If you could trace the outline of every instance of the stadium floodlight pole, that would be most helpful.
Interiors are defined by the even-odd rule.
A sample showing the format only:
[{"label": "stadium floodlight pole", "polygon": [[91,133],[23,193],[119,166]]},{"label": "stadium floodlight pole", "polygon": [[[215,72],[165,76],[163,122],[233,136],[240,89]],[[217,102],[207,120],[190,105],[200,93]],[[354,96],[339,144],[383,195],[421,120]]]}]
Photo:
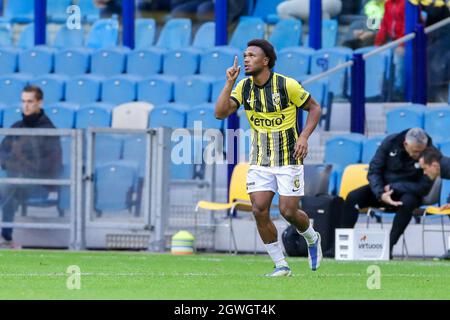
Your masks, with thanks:
[{"label": "stadium floodlight pole", "polygon": [[309,28],[309,47],[313,48],[313,49],[317,50],[321,49],[322,41],[322,0],[310,0]]},{"label": "stadium floodlight pole", "polygon": [[123,30],[123,45],[130,48],[130,49],[134,49],[135,45],[135,0],[123,0],[122,3]]},{"label": "stadium floodlight pole", "polygon": [[[227,0],[216,0],[215,5],[215,21],[216,25],[215,36],[215,42],[216,46],[224,45],[228,44],[227,25],[228,7]],[[229,196],[229,190],[231,179],[232,173],[237,162],[237,139],[234,134],[225,134],[227,140],[228,138],[227,149],[227,191]],[[239,121],[237,113],[232,113],[228,118],[227,125],[226,129],[233,130],[233,131],[239,129]],[[230,155],[233,155],[231,160]]]},{"label": "stadium floodlight pole", "polygon": [[351,132],[364,134],[365,128],[365,62],[362,54],[353,54],[353,63],[351,71]]},{"label": "stadium floodlight pole", "polygon": [[423,24],[417,24],[415,32],[416,36],[414,39],[414,82],[413,103],[421,104],[426,105],[427,101],[427,38]]},{"label": "stadium floodlight pole", "polygon": [[46,43],[46,0],[34,0],[34,25],[35,23],[34,32],[34,44],[37,45],[45,45]]},{"label": "stadium floodlight pole", "polygon": [[[405,83],[404,81],[405,89],[405,99],[410,102],[414,101],[413,100],[413,92],[414,88],[413,75],[414,56],[413,49],[413,44],[411,41],[405,44],[404,69],[404,75]],[[406,1],[405,12],[405,34],[414,33],[416,26],[419,22],[419,16],[420,12],[419,7],[420,6],[412,4],[410,1]]]}]

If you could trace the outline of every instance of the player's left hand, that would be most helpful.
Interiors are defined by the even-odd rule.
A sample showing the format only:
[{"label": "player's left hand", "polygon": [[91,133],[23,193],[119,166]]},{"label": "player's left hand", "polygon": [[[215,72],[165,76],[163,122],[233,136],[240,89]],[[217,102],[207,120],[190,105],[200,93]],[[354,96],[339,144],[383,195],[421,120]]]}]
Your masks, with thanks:
[{"label": "player's left hand", "polygon": [[296,142],[294,153],[294,155],[295,159],[299,159],[299,158],[303,160],[307,155],[308,153],[308,143],[307,139],[301,136],[299,136]]}]

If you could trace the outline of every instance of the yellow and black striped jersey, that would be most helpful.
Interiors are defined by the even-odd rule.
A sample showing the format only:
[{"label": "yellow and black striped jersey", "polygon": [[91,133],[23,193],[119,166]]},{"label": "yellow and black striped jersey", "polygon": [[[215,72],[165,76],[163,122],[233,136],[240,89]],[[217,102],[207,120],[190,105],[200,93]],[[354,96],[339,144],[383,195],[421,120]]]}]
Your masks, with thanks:
[{"label": "yellow and black striped jersey", "polygon": [[238,82],[230,97],[239,105],[244,105],[246,115],[251,127],[251,139],[250,164],[264,166],[276,166],[297,165],[302,164],[302,160],[294,158],[295,145],[299,134],[297,127],[297,108],[303,108],[307,103],[310,98],[310,94],[295,80],[277,73],[272,72],[269,79],[265,85],[261,86],[255,85],[251,76]]}]

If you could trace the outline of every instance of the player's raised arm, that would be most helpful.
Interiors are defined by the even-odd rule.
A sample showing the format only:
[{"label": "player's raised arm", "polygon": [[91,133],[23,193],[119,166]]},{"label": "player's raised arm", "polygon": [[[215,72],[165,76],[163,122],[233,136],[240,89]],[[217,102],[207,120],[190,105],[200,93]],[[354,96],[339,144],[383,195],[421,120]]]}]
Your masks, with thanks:
[{"label": "player's raised arm", "polygon": [[237,102],[233,99],[231,97],[232,90],[237,78],[238,78],[240,71],[240,66],[238,66],[238,58],[236,55],[235,57],[233,66],[227,69],[226,74],[227,79],[224,87],[219,97],[216,102],[215,109],[215,117],[218,119],[224,119],[233,113],[237,110],[239,106]]}]

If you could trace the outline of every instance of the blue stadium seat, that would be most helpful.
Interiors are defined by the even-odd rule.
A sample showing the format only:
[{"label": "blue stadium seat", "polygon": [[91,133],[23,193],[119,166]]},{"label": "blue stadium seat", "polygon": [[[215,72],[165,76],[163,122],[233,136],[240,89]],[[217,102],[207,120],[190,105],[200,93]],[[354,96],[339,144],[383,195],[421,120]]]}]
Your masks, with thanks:
[{"label": "blue stadium seat", "polygon": [[154,105],[158,105],[162,104],[167,103],[173,100],[174,83],[176,78],[168,76],[162,75],[156,75],[140,81],[139,81],[137,85],[137,100],[151,103]]},{"label": "blue stadium seat", "polygon": [[0,103],[0,127],[3,127],[3,121],[4,109],[5,109],[9,106]]},{"label": "blue stadium seat", "polygon": [[156,108],[155,108],[150,112],[149,117],[149,127],[151,128],[166,127],[174,129],[181,128],[185,128],[186,116],[185,112],[176,109],[171,107],[165,106],[161,106]]},{"label": "blue stadium seat", "polygon": [[65,23],[67,19],[68,15],[66,12],[67,8],[72,4],[72,0],[46,0],[47,21],[54,23]]},{"label": "blue stadium seat", "polygon": [[169,103],[162,104],[160,105],[156,105],[155,108],[166,108],[178,110],[178,111],[186,113],[193,108],[189,105],[188,104],[182,103],[171,102]]},{"label": "blue stadium seat", "polygon": [[[23,29],[19,36],[19,38],[17,44],[18,47],[25,49],[31,48],[35,46],[34,35],[34,23],[30,23]],[[46,36],[47,42],[49,38],[50,40],[50,33],[48,29],[47,28]]]},{"label": "blue stadium seat", "polygon": [[259,18],[255,17],[247,17],[245,18],[241,18],[236,28],[233,33],[229,43],[229,46],[236,48],[240,50],[246,50],[248,41],[258,38],[260,39],[264,38],[265,29],[264,26],[264,21]]},{"label": "blue stadium seat", "polygon": [[43,91],[44,95],[44,100],[45,104],[50,104],[64,100],[65,82],[68,79],[64,76],[53,74],[46,74],[48,75],[43,75],[36,78],[31,81],[30,80],[30,84],[36,85],[40,87]]},{"label": "blue stadium seat", "polygon": [[22,120],[22,111],[21,107],[17,105],[18,106],[7,107],[3,109],[3,128],[9,128],[16,122]]},{"label": "blue stadium seat", "polygon": [[191,41],[192,23],[190,19],[182,18],[173,18],[166,23],[162,29],[156,44],[157,47],[168,49],[178,49],[185,48],[191,45]]},{"label": "blue stadium seat", "polygon": [[378,136],[370,138],[363,142],[362,157],[361,163],[366,163],[366,164],[370,163],[371,160],[375,154],[378,148],[379,147],[386,136],[384,135],[382,136]]},{"label": "blue stadium seat", "polygon": [[445,157],[450,157],[450,140],[445,140],[447,141],[444,141],[439,144],[439,148],[443,155],[447,156]]},{"label": "blue stadium seat", "polygon": [[200,122],[203,130],[211,129],[215,129],[222,130],[223,128],[223,121],[215,118],[214,111],[214,105],[209,103],[199,105],[193,108],[187,112],[186,123],[186,129],[194,129],[194,122]]},{"label": "blue stadium seat", "polygon": [[[100,165],[95,169],[94,182],[94,208],[99,213],[112,212],[130,209],[132,204],[131,201],[131,192],[137,178],[136,166],[126,161],[115,161]],[[120,180],[120,184],[116,182]]]},{"label": "blue stadium seat", "polygon": [[354,135],[346,135],[344,136],[337,136],[326,141],[325,150],[324,163],[333,165],[332,173],[332,177],[330,180],[329,192],[336,193],[340,188],[342,174],[346,166],[350,164],[361,163],[363,137],[358,138]]},{"label": "blue stadium seat", "polygon": [[31,79],[29,76],[22,74],[11,74],[5,75],[0,77],[0,103],[6,104],[10,106],[16,104],[21,103],[21,93],[24,87],[28,84]]},{"label": "blue stadium seat", "polygon": [[113,47],[118,45],[118,40],[119,30],[118,21],[115,19],[101,19],[94,22],[90,30],[86,40],[86,46],[95,49],[99,49]]},{"label": "blue stadium seat", "polygon": [[[328,82],[324,79],[320,79],[318,80],[304,85],[305,90],[309,92],[314,99],[323,107],[321,108],[326,108],[327,106],[328,84]],[[304,116],[304,121],[306,121],[305,117]]]},{"label": "blue stadium seat", "polygon": [[34,20],[34,1],[24,0],[11,0],[6,2],[4,9],[4,17],[8,19],[13,23],[28,23]]},{"label": "blue stadium seat", "polygon": [[[138,167],[138,177],[142,180],[145,176],[145,166],[147,147],[147,143],[146,136],[142,134],[136,134],[134,135],[128,135],[124,140],[123,156],[123,160],[129,161],[130,162],[134,162]],[[142,188],[142,184],[141,186],[136,186],[137,192],[139,192],[139,188]],[[143,181],[140,182],[143,183]]]},{"label": "blue stadium seat", "polygon": [[196,73],[198,69],[199,63],[199,51],[191,48],[186,48],[184,49],[178,49],[169,51],[164,54],[163,63],[163,73],[168,75],[179,76],[177,77],[192,75]]},{"label": "blue stadium seat", "polygon": [[337,20],[332,19],[334,20],[322,20],[322,48],[331,48],[335,47],[337,43],[338,33],[338,24]]},{"label": "blue stadium seat", "polygon": [[439,143],[449,139],[449,133],[448,131],[450,127],[450,107],[444,107],[442,108],[434,108],[425,112],[424,125],[424,129],[432,138],[434,143]]},{"label": "blue stadium seat", "polygon": [[263,18],[266,23],[272,24],[277,23],[278,19],[276,7],[284,0],[259,0],[255,2],[254,10],[253,8],[252,16],[261,18],[262,20]]},{"label": "blue stadium seat", "polygon": [[[353,51],[349,48],[345,48],[335,47],[337,48],[323,49],[319,50],[314,53],[311,60],[311,74],[317,74],[328,70],[340,64],[347,62],[351,57]],[[348,70],[346,69],[337,72],[332,75],[328,77],[329,81],[329,89],[335,96],[339,97],[344,95],[344,90],[347,84]]]},{"label": "blue stadium seat", "polygon": [[295,19],[283,19],[278,22],[270,35],[269,40],[278,52],[284,48],[295,47],[301,45],[302,28],[302,24],[301,20]]},{"label": "blue stadium seat", "polygon": [[122,136],[118,135],[108,134],[103,134],[97,133],[96,135],[95,133],[94,162],[95,166],[103,164],[110,161],[115,161],[121,159],[122,155],[123,144],[123,140]]},{"label": "blue stadium seat", "polygon": [[215,22],[204,22],[197,31],[195,35],[193,40],[192,47],[199,49],[203,49],[204,50],[213,48],[215,45]]},{"label": "blue stadium seat", "polygon": [[314,53],[314,50],[308,48],[296,47],[290,47],[281,50],[278,55],[276,64],[275,71],[279,73],[290,77],[297,78],[300,76],[308,74],[310,70],[311,58]]},{"label": "blue stadium seat", "polygon": [[80,76],[69,79],[66,83],[65,98],[66,101],[77,103],[82,105],[95,102],[99,100],[100,96],[101,89],[101,85],[103,78],[95,75],[88,74]]},{"label": "blue stadium seat", "polygon": [[120,74],[124,72],[126,64],[126,56],[130,51],[125,47],[117,47],[119,48],[102,49],[95,51],[91,56],[91,73],[103,76],[112,76]]},{"label": "blue stadium seat", "polygon": [[11,46],[13,45],[13,33],[11,23],[6,21],[0,21],[0,47]]},{"label": "blue stadium seat", "polygon": [[159,48],[153,47],[154,48],[136,50],[130,51],[127,56],[126,67],[126,72],[133,75],[147,77],[151,75],[160,73],[162,69],[162,65],[163,57],[165,50]]},{"label": "blue stadium seat", "polygon": [[78,3],[77,3],[80,8],[81,13],[83,17],[83,20],[89,23],[93,23],[99,19],[100,17],[100,9],[98,8],[94,5],[94,1],[90,0],[78,0]]},{"label": "blue stadium seat", "polygon": [[74,76],[81,75],[88,72],[90,67],[90,55],[92,51],[86,48],[76,48],[72,49],[68,49],[59,51],[55,54],[55,73],[68,75],[69,76]]},{"label": "blue stadium seat", "polygon": [[[226,75],[226,70],[232,66],[234,61],[234,56],[240,56],[241,54],[238,50],[226,47],[216,47],[202,54],[200,62],[200,74],[213,77],[225,79]],[[243,66],[240,67],[243,68]]]},{"label": "blue stadium seat", "polygon": [[130,75],[121,75],[104,80],[102,84],[101,97],[101,101],[107,103],[114,104],[118,105],[123,103],[135,101],[137,93],[137,86],[138,78]]},{"label": "blue stadium seat", "polygon": [[154,45],[156,29],[156,23],[154,19],[148,18],[139,18],[135,20],[135,49],[141,49],[148,48]]},{"label": "blue stadium seat", "polygon": [[74,128],[75,118],[75,113],[76,111],[72,108],[67,108],[57,104],[52,104],[45,108],[45,112],[46,114],[55,126],[57,128],[65,129],[69,129]]},{"label": "blue stadium seat", "polygon": [[[212,103],[215,103],[217,100],[225,85],[226,81],[225,79],[219,79],[212,82],[212,87],[211,91],[212,91],[211,95],[211,99]],[[237,84],[237,81],[236,82]]]},{"label": "blue stadium seat", "polygon": [[83,106],[77,111],[75,119],[75,128],[80,129],[86,129],[90,127],[100,128],[103,127],[111,127],[111,109],[106,107],[102,107],[100,103],[94,103],[92,104],[88,104]]},{"label": "blue stadium seat", "polygon": [[19,71],[22,73],[27,73],[36,76],[53,72],[54,62],[54,57],[55,49],[44,46],[38,46],[22,51],[19,55],[19,62],[18,60]]},{"label": "blue stadium seat", "polygon": [[400,107],[393,110],[388,111],[386,115],[386,126],[387,134],[397,133],[410,128],[416,127],[423,128],[424,126],[424,107],[410,106],[405,107]]},{"label": "blue stadium seat", "polygon": [[192,106],[202,104],[210,101],[211,93],[211,78],[203,76],[188,76],[182,78],[178,80],[175,84],[174,98],[175,102],[180,103],[187,104]]},{"label": "blue stadium seat", "polygon": [[72,49],[76,47],[82,47],[84,44],[84,29],[68,29],[66,25],[62,25],[56,34],[55,39],[53,46],[59,48],[64,48]]},{"label": "blue stadium seat", "polygon": [[20,51],[18,48],[12,47],[4,47],[0,46],[0,75],[3,75],[16,72],[17,71],[18,61],[18,55]]}]

